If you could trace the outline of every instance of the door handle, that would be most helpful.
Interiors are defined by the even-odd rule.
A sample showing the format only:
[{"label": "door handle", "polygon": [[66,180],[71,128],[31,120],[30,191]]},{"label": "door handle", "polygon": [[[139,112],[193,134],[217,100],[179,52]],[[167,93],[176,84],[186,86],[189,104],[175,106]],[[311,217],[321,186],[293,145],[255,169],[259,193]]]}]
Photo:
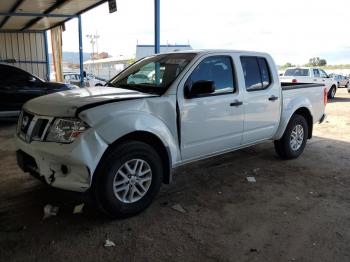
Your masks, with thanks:
[{"label": "door handle", "polygon": [[273,95],[274,96],[269,97],[268,99],[269,101],[273,101],[278,100],[278,97]]},{"label": "door handle", "polygon": [[236,100],[235,102],[231,103],[230,102],[230,106],[236,106],[236,107],[241,105],[244,103],[241,101]]}]

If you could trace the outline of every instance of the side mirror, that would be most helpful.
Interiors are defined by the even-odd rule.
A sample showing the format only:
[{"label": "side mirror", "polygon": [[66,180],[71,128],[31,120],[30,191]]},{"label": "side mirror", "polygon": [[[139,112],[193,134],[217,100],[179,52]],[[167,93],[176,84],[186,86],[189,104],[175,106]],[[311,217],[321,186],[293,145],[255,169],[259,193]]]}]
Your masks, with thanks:
[{"label": "side mirror", "polygon": [[188,98],[196,97],[213,93],[215,90],[215,85],[214,81],[201,80],[192,84],[192,88],[188,85],[185,86],[185,97]]}]

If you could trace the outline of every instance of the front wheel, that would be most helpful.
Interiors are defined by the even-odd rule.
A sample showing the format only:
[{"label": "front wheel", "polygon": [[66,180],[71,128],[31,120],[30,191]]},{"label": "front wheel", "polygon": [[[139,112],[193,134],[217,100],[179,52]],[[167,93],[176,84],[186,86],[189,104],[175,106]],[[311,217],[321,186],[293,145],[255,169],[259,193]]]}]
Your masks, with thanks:
[{"label": "front wheel", "polygon": [[294,159],[300,156],[304,150],[306,143],[308,135],[308,126],[306,120],[303,116],[296,114],[291,119],[281,139],[274,141],[275,151],[281,158],[286,159]]},{"label": "front wheel", "polygon": [[137,141],[127,141],[109,151],[109,154],[103,159],[101,164],[95,174],[95,178],[93,187],[97,203],[102,210],[108,215],[113,218],[120,217],[126,217],[134,215],[142,211],[150,205],[152,201],[159,191],[162,182],[163,168],[161,159],[158,153],[149,145],[145,143]]}]

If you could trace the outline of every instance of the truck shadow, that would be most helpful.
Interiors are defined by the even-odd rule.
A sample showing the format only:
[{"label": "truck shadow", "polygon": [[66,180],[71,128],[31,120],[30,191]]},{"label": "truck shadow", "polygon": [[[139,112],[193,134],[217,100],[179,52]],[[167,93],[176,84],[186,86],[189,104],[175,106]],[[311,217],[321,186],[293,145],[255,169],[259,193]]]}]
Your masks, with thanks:
[{"label": "truck shadow", "polygon": [[332,99],[328,99],[328,103],[343,102],[350,102],[350,97],[336,97]]},{"label": "truck shadow", "polygon": [[[294,202],[296,193],[314,191],[322,192],[330,188],[332,197],[329,201],[336,201],[340,207],[348,205],[349,198],[340,183],[349,184],[350,180],[339,176],[349,173],[350,143],[315,136],[308,144],[302,156],[296,160],[284,161],[276,156],[271,141],[266,143],[183,166],[175,170],[174,182],[170,185],[164,186],[152,205],[145,211],[133,218],[113,221],[95,210],[87,196],[50,188],[37,182],[26,174],[17,174],[16,178],[5,179],[13,170],[0,170],[0,254],[11,254],[12,260],[21,260],[25,254],[35,253],[36,257],[41,253],[37,247],[38,243],[47,243],[47,249],[55,255],[54,248],[64,248],[70,244],[61,245],[60,241],[73,244],[90,238],[89,244],[101,245],[106,238],[112,236],[112,240],[119,241],[117,238],[132,239],[118,247],[129,253],[127,245],[134,245],[133,239],[146,234],[148,239],[153,239],[152,244],[157,246],[161,233],[155,229],[161,225],[170,225],[183,228],[183,223],[191,224],[193,219],[197,221],[197,227],[206,226],[205,219],[217,219],[219,223],[225,223],[226,219],[232,219],[232,214],[222,209],[229,204],[236,214],[256,214],[257,210],[268,213],[276,209],[279,215],[286,210],[285,206],[276,205],[276,199],[287,206],[289,200],[285,196],[291,195]],[[43,220],[43,208],[47,203],[60,208],[57,216]],[[170,208],[175,203],[182,203],[188,214],[180,214]],[[82,214],[73,214],[74,206],[86,202]],[[202,210],[209,217],[200,220],[195,210]],[[257,181],[254,185],[246,181],[246,176],[255,176]],[[312,204],[318,200],[303,198],[303,205]],[[171,239],[175,233],[171,231],[166,236]],[[290,204],[288,212],[293,212]],[[56,239],[54,246],[49,244]],[[326,195],[321,193],[317,199]],[[300,188],[300,192],[295,192],[296,188]],[[302,215],[299,211],[298,216],[303,219]],[[93,255],[91,251],[85,251]]]}]

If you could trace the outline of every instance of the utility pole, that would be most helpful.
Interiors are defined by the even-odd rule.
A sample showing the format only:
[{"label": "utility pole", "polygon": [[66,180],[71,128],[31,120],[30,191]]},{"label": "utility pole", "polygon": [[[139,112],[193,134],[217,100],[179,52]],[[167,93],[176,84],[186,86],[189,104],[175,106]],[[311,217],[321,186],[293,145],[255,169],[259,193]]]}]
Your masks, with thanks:
[{"label": "utility pole", "polygon": [[[97,32],[94,34],[87,34],[86,36],[89,40],[92,47],[92,52],[91,57],[93,66],[92,67],[92,74],[95,75],[94,73],[95,69],[95,65],[94,60],[95,60],[94,56],[95,52],[95,44],[98,47],[98,38],[101,36],[97,34]],[[98,48],[97,50],[98,53]]]}]

